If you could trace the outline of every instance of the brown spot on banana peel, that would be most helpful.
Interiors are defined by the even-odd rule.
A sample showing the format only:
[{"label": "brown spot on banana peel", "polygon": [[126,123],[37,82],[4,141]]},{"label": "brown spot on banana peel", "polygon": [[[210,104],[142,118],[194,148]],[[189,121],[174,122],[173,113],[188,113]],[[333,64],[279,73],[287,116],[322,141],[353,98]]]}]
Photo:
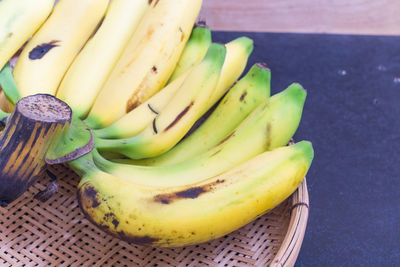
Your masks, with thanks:
[{"label": "brown spot on banana peel", "polygon": [[156,0],[153,7],[156,7],[160,0]]},{"label": "brown spot on banana peel", "polygon": [[243,102],[247,94],[247,91],[244,91],[242,95],[240,97],[240,102]]},{"label": "brown spot on banana peel", "polygon": [[52,40],[54,41],[49,41],[51,42],[41,44],[32,49],[29,53],[29,59],[34,60],[40,59],[44,56],[52,49],[55,47],[60,46],[57,44],[61,41],[57,40]]},{"label": "brown spot on banana peel", "polygon": [[215,185],[221,184],[225,182],[225,180],[221,180],[217,179],[216,181],[200,186],[192,187],[185,190],[175,192],[166,194],[161,194],[157,195],[152,199],[156,202],[158,202],[162,204],[169,204],[179,199],[194,199],[205,193],[210,192],[215,189]]},{"label": "brown spot on banana peel", "polygon": [[155,117],[152,123],[153,129],[153,130],[155,134],[158,134],[158,131],[156,125],[156,119]]},{"label": "brown spot on banana peel", "polygon": [[218,143],[217,146],[218,146],[222,144],[231,138],[235,133],[235,131],[234,131],[231,133]]},{"label": "brown spot on banana peel", "polygon": [[98,194],[97,190],[93,187],[91,186],[86,186],[83,192],[85,198],[91,201],[91,208],[97,208],[99,205],[100,207],[100,202],[98,198]]},{"label": "brown spot on banana peel", "polygon": [[271,144],[271,125],[272,124],[268,123],[266,129],[266,147],[264,147],[268,150],[270,148]]},{"label": "brown spot on banana peel", "polygon": [[185,33],[184,33],[182,28],[180,26],[179,29],[180,34],[181,32],[181,37],[180,41],[183,42],[185,38]]},{"label": "brown spot on banana peel", "polygon": [[158,112],[149,104],[148,103],[148,108],[154,113],[157,115],[160,113]]},{"label": "brown spot on banana peel", "polygon": [[155,66],[152,67],[152,72],[156,73],[157,75],[157,67]]},{"label": "brown spot on banana peel", "polygon": [[141,245],[145,245],[150,246],[154,244],[161,239],[149,236],[135,236],[127,234],[123,231],[118,231],[120,232],[117,232],[119,238],[129,243],[133,243]]},{"label": "brown spot on banana peel", "polygon": [[192,101],[182,112],[178,114],[176,118],[165,128],[164,132],[165,132],[172,128],[190,109],[194,104],[194,101]]},{"label": "brown spot on banana peel", "polygon": [[[119,225],[118,219],[108,206],[109,212],[104,215],[103,219],[108,222],[112,221],[111,222],[112,226],[98,223],[89,215],[88,210],[93,209],[93,204],[89,204],[94,200],[87,201],[87,192],[96,196],[96,200],[98,203],[98,195],[97,190],[92,186],[84,183],[78,191],[78,203],[83,213],[88,220],[99,229],[106,233],[125,241],[129,243],[133,243],[143,245],[152,245],[161,239],[149,236],[136,236],[128,234],[123,231],[117,231],[116,229]],[[85,199],[85,202],[82,200]]]}]

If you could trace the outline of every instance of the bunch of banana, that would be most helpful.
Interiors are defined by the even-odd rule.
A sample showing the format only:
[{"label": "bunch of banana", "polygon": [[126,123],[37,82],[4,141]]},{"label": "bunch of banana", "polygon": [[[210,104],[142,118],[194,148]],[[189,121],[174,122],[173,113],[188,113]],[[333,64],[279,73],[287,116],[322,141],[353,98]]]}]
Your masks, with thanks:
[{"label": "bunch of banana", "polygon": [[[246,37],[240,37],[225,44],[213,43],[210,29],[203,23],[195,23],[202,4],[202,0],[111,0],[59,0],[51,12],[55,0],[1,0],[0,12],[5,15],[0,18],[0,109],[0,123],[7,125],[0,137],[0,157],[7,160],[0,162],[0,202],[9,203],[29,187],[33,180],[28,175],[27,167],[37,176],[45,164],[66,163],[83,178],[78,187],[78,199],[85,216],[101,229],[126,241],[155,246],[181,246],[200,243],[222,236],[235,230],[275,207],[295,191],[307,173],[314,155],[311,143],[304,141],[287,146],[299,126],[307,92],[296,82],[280,93],[270,96],[270,71],[264,63],[257,63],[241,78],[253,49],[253,41]],[[71,108],[64,106],[66,116],[62,125],[42,127],[50,122],[59,123],[57,109],[37,101],[38,97],[45,101],[53,98],[65,101]],[[32,113],[24,110],[23,115],[32,120],[33,128],[15,115],[26,99],[30,99]],[[8,62],[19,49],[23,49],[13,70]],[[20,145],[16,141],[20,130],[30,133]],[[23,149],[23,144],[42,144],[41,148]],[[29,162],[17,158],[20,151]],[[40,150],[40,157],[35,157],[35,152]],[[46,130],[48,134],[35,134]],[[47,141],[36,140],[39,136]]]},{"label": "bunch of banana", "polygon": [[202,0],[171,0],[167,1],[149,1],[151,5],[130,41],[99,94],[85,122],[92,128],[99,128],[107,126],[114,122],[158,92],[166,84],[176,65],[189,37],[201,7]]}]

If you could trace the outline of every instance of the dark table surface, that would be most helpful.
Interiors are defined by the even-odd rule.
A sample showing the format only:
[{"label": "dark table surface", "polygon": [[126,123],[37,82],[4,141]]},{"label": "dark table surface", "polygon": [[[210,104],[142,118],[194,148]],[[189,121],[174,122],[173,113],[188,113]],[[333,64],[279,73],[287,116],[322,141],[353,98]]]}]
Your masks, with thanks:
[{"label": "dark table surface", "polygon": [[226,42],[236,37],[245,35],[255,40],[255,49],[249,61],[249,66],[256,62],[266,62],[272,71],[272,93],[279,92],[293,82],[299,82],[307,89],[308,94],[301,124],[295,136],[296,141],[306,139],[312,141],[315,151],[315,159],[307,176],[310,199],[310,214],[306,233],[296,266],[400,266],[400,63],[400,37],[328,35],[252,33],[233,33],[219,32],[214,34],[214,41]]}]

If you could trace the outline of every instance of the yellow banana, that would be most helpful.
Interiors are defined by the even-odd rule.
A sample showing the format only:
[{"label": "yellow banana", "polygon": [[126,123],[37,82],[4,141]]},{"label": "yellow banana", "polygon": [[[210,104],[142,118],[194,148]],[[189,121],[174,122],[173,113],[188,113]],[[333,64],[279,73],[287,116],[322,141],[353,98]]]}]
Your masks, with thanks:
[{"label": "yellow banana", "polygon": [[121,55],[129,40],[135,31],[145,12],[149,6],[148,0],[113,0],[110,4],[104,19],[100,27],[92,38],[88,42],[76,58],[63,79],[56,96],[67,103],[74,111],[74,115],[84,118],[87,114],[92,106],[95,99]]},{"label": "yellow banana", "polygon": [[188,39],[201,7],[202,0],[171,0],[167,1],[153,1],[137,30],[131,39],[116,66],[109,77],[97,98],[85,122],[93,129],[105,127],[111,124],[142,103],[163,88],[172,73]]},{"label": "yellow banana", "polygon": [[[218,81],[225,57],[226,50],[224,45],[214,43],[210,46],[206,55],[202,62],[193,69],[171,101],[154,120],[152,124],[148,126],[140,134],[126,140],[122,139],[113,140],[97,139],[96,144],[100,144],[99,148],[104,149],[111,147],[119,147],[123,146],[125,151],[129,149],[131,157],[139,159],[158,155],[167,151],[179,141],[189,130],[198,118],[206,112],[205,107],[209,97],[216,86]],[[127,144],[124,148],[124,143]],[[116,151],[119,153],[123,151]]]},{"label": "yellow banana", "polygon": [[[146,101],[106,128],[99,129],[94,131],[95,135],[102,138],[122,138],[131,137],[136,135],[146,128],[169,102],[183,83],[195,65],[199,64],[204,57],[211,43],[211,33],[208,27],[200,26],[196,26],[193,30],[190,38],[186,45],[181,57],[178,62],[177,67],[174,72],[175,75],[179,75],[165,87]],[[226,56],[230,56],[230,51],[228,51]]]},{"label": "yellow banana", "polygon": [[79,184],[78,197],[81,208],[88,219],[104,231],[128,242],[163,247],[174,247],[202,243],[225,235],[243,226],[276,206],[294,192],[305,176],[311,164],[314,153],[310,142],[302,141],[292,146],[279,148],[270,152],[266,152],[222,174],[210,178],[206,178],[197,183],[178,186],[162,186],[156,182],[140,184],[98,170],[91,161],[90,155],[69,163],[83,178]]},{"label": "yellow banana", "polygon": [[23,50],[18,60],[13,73],[17,87],[20,92],[21,97],[39,93],[44,93],[54,95],[64,75],[74,58],[79,52],[93,33],[103,17],[109,2],[108,0],[62,0],[57,3],[52,13],[48,19],[28,43]]},{"label": "yellow banana", "polygon": [[54,4],[54,0],[38,0],[34,1],[30,0],[2,0],[0,3],[0,67],[1,70],[7,62],[17,51],[42,24],[46,20],[52,9]]}]

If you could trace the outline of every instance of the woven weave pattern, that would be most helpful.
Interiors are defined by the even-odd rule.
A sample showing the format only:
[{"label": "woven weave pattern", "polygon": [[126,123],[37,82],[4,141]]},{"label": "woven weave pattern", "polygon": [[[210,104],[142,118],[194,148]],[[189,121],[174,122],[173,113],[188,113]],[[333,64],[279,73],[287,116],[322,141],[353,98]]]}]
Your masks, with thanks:
[{"label": "woven weave pattern", "polygon": [[272,211],[233,233],[226,236],[201,245],[170,249],[151,248],[127,243],[107,235],[89,223],[81,212],[76,197],[76,189],[79,179],[74,173],[64,166],[54,166],[49,169],[57,176],[59,184],[59,192],[45,204],[33,199],[34,195],[45,188],[51,179],[44,176],[22,196],[6,208],[0,208],[0,266],[169,266],[265,266],[269,265],[279,249],[287,231],[290,219],[290,208],[292,204],[289,199]]}]

